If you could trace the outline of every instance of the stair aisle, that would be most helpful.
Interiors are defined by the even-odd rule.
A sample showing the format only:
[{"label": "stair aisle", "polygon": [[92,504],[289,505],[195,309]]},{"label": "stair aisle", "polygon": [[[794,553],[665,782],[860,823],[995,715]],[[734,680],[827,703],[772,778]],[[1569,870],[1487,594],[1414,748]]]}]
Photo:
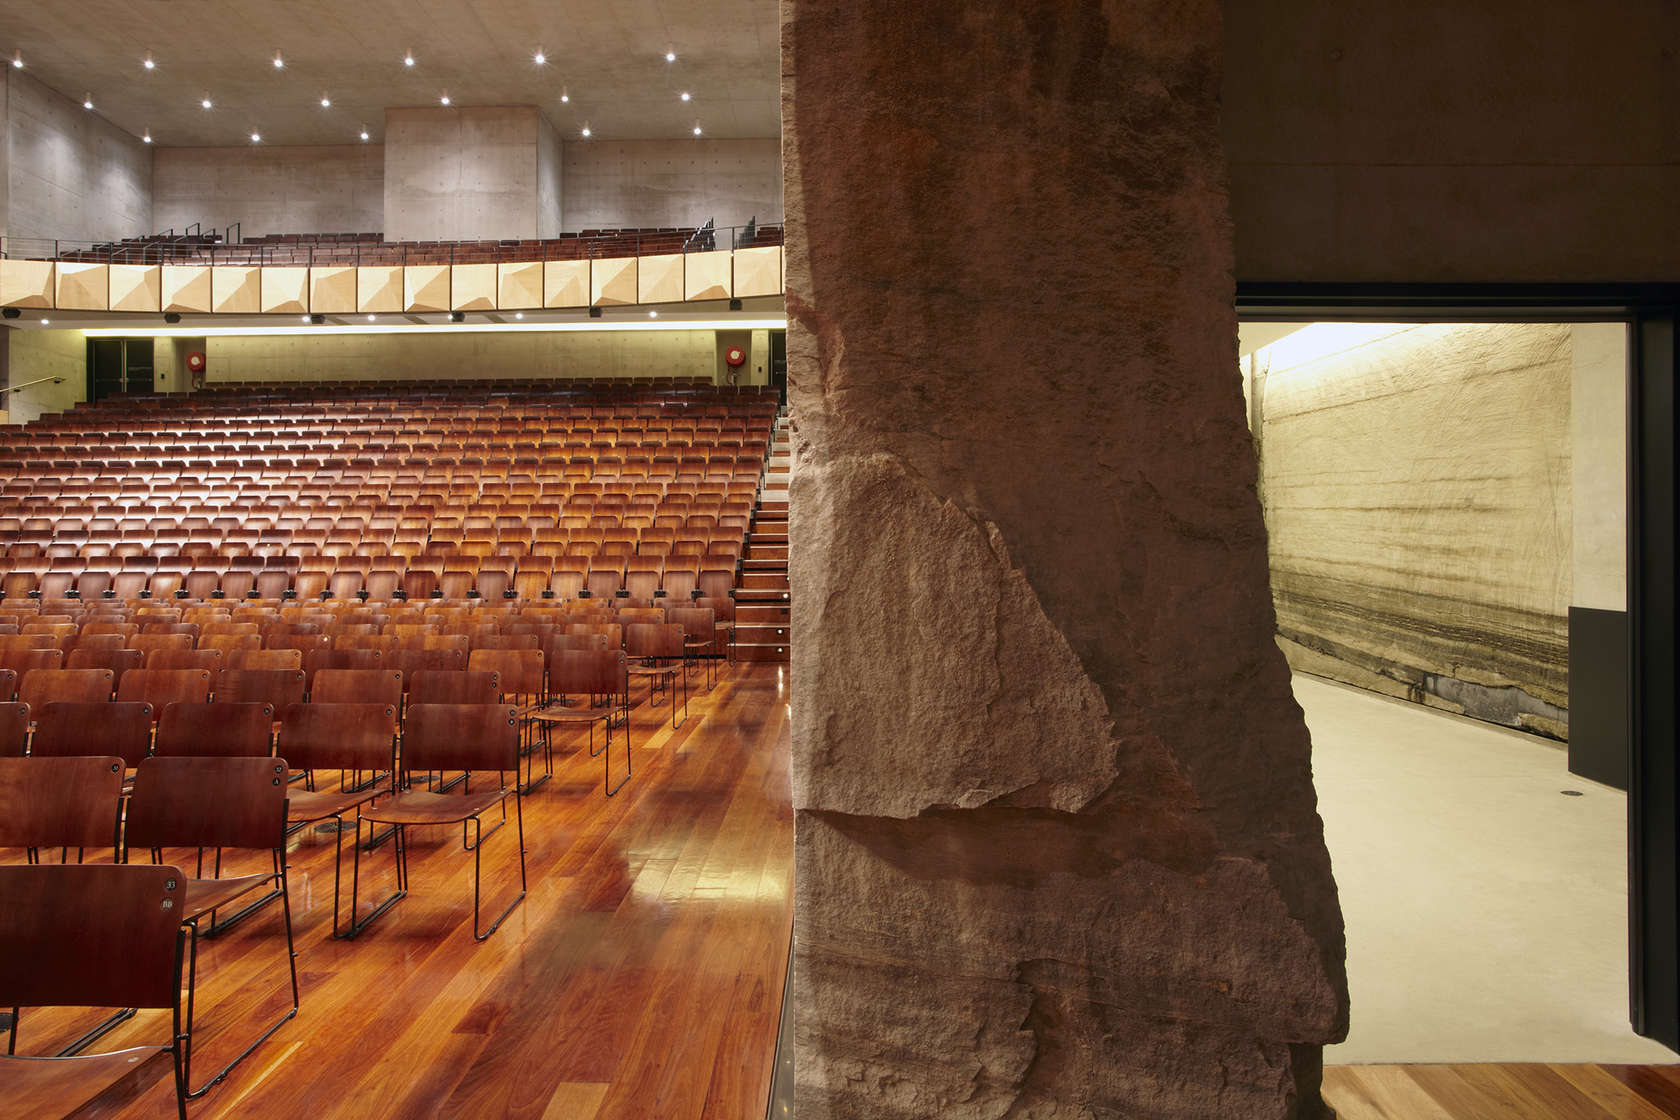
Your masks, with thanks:
[{"label": "stair aisle", "polygon": [[791,638],[788,569],[788,483],[791,461],[786,416],[778,420],[766,477],[753,517],[736,598],[736,632],[737,656],[745,660],[788,662]]}]

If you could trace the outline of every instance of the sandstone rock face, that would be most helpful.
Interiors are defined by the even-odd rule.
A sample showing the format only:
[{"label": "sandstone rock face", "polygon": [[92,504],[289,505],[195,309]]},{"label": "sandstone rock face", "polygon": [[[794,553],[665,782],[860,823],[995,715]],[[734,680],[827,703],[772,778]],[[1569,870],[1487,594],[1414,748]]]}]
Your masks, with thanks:
[{"label": "sandstone rock face", "polygon": [[1311,782],[1309,740],[1276,644],[1262,520],[1237,364],[1229,227],[1216,129],[1221,47],[1215,0],[783,0],[790,394],[797,430],[791,518],[796,874],[795,1035],[799,1118],[1318,1117],[1319,1047],[1345,1035],[1347,1012],[1341,919]]}]

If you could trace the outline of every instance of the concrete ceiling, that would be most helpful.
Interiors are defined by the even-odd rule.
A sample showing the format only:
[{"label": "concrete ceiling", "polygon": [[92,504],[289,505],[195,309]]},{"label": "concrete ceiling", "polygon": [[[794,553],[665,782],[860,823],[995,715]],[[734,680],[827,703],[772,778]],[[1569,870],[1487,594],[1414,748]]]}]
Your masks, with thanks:
[{"label": "concrete ceiling", "polygon": [[[77,101],[90,92],[97,112],[136,137],[148,129],[159,146],[246,145],[253,130],[268,144],[355,144],[363,124],[379,143],[386,107],[438,105],[445,91],[456,106],[536,104],[567,140],[577,139],[585,121],[600,141],[688,137],[697,120],[709,138],[779,137],[779,23],[774,0],[289,0],[0,0],[0,51],[8,59],[20,51],[28,74]],[[679,57],[666,63],[667,43]],[[149,50],[156,69],[142,67]],[[540,46],[548,62],[533,61]],[[272,66],[278,50],[286,66]],[[403,65],[410,49],[417,64]],[[207,93],[214,108],[199,105]]]}]

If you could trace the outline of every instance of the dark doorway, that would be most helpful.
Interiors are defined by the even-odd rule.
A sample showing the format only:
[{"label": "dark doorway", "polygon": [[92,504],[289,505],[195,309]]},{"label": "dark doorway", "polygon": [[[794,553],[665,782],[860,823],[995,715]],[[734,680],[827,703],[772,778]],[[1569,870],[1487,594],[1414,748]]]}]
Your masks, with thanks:
[{"label": "dark doorway", "polygon": [[95,338],[88,341],[88,397],[95,401],[115,395],[152,392],[154,388],[154,340],[149,338]]}]

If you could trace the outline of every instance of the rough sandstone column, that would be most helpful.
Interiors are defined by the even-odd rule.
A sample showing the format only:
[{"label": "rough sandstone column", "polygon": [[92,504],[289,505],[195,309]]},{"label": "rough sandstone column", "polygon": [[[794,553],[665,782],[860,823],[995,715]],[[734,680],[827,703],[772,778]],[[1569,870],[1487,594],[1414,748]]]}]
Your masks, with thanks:
[{"label": "rough sandstone column", "polygon": [[1216,137],[1222,44],[1214,0],[782,0],[791,393],[798,434],[792,504],[794,774],[797,832],[795,1019],[799,1120],[847,1117],[1317,1117],[1321,1046],[1346,1032],[1342,923],[1311,782],[1308,736],[1273,635],[1264,535],[1239,380],[1223,158]]}]

